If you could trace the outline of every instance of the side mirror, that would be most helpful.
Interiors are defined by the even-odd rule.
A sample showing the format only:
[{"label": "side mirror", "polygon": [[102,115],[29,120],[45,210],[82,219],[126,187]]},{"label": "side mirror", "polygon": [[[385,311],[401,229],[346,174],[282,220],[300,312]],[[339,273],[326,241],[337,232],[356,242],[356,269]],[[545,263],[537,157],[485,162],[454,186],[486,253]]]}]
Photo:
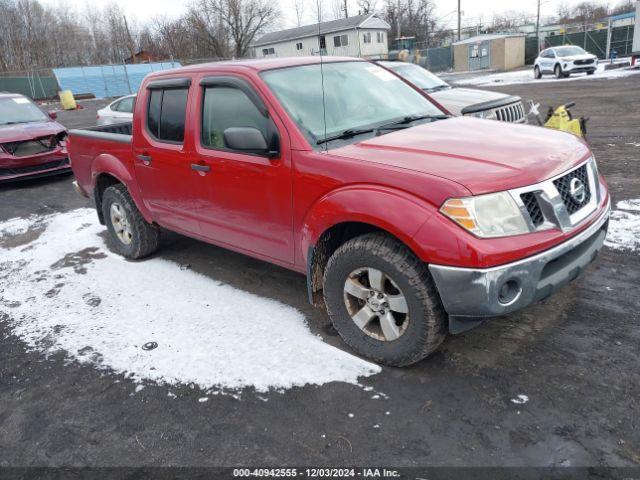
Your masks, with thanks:
[{"label": "side mirror", "polygon": [[55,120],[56,120],[58,116],[56,111],[50,110],[52,111],[48,111],[48,115],[50,119]]},{"label": "side mirror", "polygon": [[258,129],[251,127],[232,127],[224,130],[223,134],[225,147],[231,149],[249,153],[268,155],[275,156],[278,152],[270,150],[267,141],[263,135]]}]

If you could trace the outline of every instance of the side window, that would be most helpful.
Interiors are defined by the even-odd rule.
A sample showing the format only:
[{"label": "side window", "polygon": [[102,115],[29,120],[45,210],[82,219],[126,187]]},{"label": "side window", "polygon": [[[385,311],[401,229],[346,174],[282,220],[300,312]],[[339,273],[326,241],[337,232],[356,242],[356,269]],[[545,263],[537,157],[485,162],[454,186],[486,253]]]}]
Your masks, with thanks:
[{"label": "side window", "polygon": [[149,131],[153,136],[160,140],[181,143],[184,139],[184,130],[188,89],[184,88],[172,88],[170,89],[157,89],[151,90],[147,115],[147,123]]},{"label": "side window", "polygon": [[377,43],[383,43],[384,41],[384,32],[377,32]]},{"label": "side window", "polygon": [[252,127],[258,129],[268,139],[268,119],[264,117],[245,93],[241,89],[225,86],[205,87],[202,117],[202,144],[206,147],[217,149],[225,149],[224,132],[227,128],[236,127]]},{"label": "side window", "polygon": [[371,32],[367,32],[363,34],[363,42],[366,43],[371,43]]},{"label": "side window", "polygon": [[116,105],[113,109],[119,112],[128,113],[132,113],[133,111],[134,101],[135,97],[130,97],[122,100]]},{"label": "side window", "polygon": [[302,42],[298,42],[297,44],[296,42],[296,50],[301,50],[303,49],[303,45]]},{"label": "side window", "polygon": [[122,102],[122,100],[114,102],[110,107],[110,110],[113,111],[119,111],[119,107]]}]

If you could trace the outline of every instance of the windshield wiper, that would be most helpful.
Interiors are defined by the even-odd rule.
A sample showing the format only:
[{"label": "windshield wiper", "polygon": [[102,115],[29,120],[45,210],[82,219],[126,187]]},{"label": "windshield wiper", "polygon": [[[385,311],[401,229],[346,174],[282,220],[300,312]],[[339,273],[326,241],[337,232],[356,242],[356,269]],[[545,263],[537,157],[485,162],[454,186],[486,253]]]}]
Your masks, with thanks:
[{"label": "windshield wiper", "polygon": [[406,116],[399,120],[378,126],[375,130],[381,130],[399,128],[406,127],[410,126],[408,124],[418,120],[427,119],[445,119],[451,116],[443,114],[436,115],[430,114],[425,115],[416,115]]},{"label": "windshield wiper", "polygon": [[358,135],[374,132],[377,129],[370,128],[365,129],[348,129],[338,134],[326,137],[317,141],[316,144],[321,144],[329,142],[334,140],[345,139],[351,138]]},{"label": "windshield wiper", "polygon": [[434,92],[442,90],[452,88],[448,85],[437,85],[426,90],[429,92]]}]

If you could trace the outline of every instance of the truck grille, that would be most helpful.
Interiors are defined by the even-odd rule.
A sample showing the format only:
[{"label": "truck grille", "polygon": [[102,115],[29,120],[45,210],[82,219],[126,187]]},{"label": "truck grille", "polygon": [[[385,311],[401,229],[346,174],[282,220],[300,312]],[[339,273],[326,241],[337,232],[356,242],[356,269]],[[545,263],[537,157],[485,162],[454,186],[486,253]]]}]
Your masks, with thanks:
[{"label": "truck grille", "polygon": [[[576,212],[589,203],[591,196],[587,171],[587,166],[583,165],[570,173],[553,181],[554,184],[557,189],[568,212],[571,215]],[[583,199],[577,196],[572,193],[572,183],[575,183],[573,179],[577,179],[584,189]]]},{"label": "truck grille", "polygon": [[554,227],[566,231],[581,223],[595,211],[602,200],[595,160],[591,159],[570,171],[539,183],[516,189],[510,190],[512,196],[526,220],[529,230],[533,232]]},{"label": "truck grille", "polygon": [[521,193],[521,198],[534,226],[538,227],[544,223],[544,216],[535,194],[535,192],[527,192],[522,194]]},{"label": "truck grille", "polygon": [[594,60],[592,59],[586,59],[582,60],[578,60],[574,61],[574,65],[589,65],[594,63]]},{"label": "truck grille", "polygon": [[495,109],[495,113],[497,120],[506,122],[519,123],[523,122],[525,118],[525,114],[524,109],[522,102],[518,102],[512,104],[501,107]]}]

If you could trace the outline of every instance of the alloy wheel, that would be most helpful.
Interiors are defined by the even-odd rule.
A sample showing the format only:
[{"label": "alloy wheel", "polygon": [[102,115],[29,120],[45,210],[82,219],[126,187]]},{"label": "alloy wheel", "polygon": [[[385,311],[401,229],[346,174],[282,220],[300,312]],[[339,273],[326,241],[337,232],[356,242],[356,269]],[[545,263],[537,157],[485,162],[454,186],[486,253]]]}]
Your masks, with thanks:
[{"label": "alloy wheel", "polygon": [[398,286],[390,277],[380,270],[369,267],[355,269],[347,278],[344,285],[344,300],[346,308],[353,321],[364,333],[373,338],[382,341],[393,341],[401,337],[405,332],[409,324],[409,310],[406,298]]}]

